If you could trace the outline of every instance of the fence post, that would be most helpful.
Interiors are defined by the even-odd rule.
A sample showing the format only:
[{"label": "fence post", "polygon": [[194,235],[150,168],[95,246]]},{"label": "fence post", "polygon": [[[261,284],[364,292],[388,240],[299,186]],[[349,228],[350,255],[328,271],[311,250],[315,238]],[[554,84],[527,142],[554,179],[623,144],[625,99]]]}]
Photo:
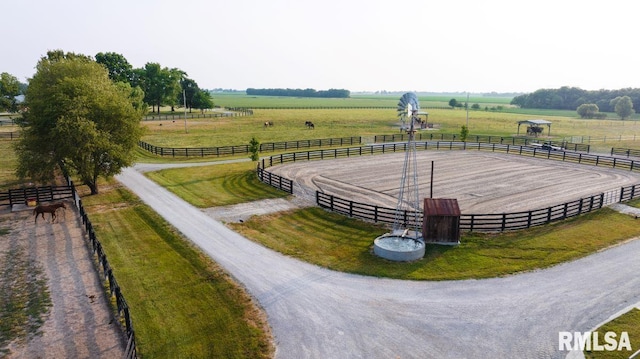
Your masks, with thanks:
[{"label": "fence post", "polygon": [[581,198],[579,203],[578,214],[582,214],[583,202],[583,198]]},{"label": "fence post", "polygon": [[619,200],[618,202],[622,202],[624,197],[625,189],[625,187],[621,187],[620,195]]},{"label": "fence post", "polygon": [[505,231],[506,225],[506,213],[503,213],[502,216],[502,220],[501,231]]}]

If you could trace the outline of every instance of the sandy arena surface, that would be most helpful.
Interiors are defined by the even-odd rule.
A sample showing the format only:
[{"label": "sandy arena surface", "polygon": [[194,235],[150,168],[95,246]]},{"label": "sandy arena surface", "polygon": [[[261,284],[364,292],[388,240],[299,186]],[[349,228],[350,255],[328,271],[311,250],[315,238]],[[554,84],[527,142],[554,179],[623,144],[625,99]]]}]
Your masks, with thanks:
[{"label": "sandy arena surface", "polygon": [[[420,198],[429,197],[430,185],[431,161],[434,161],[433,198],[456,198],[463,214],[483,214],[524,211],[543,208],[617,189],[623,186],[640,183],[640,174],[628,171],[523,156],[471,151],[419,151],[417,155]],[[311,197],[318,191],[359,202],[395,208],[399,191],[401,175],[405,157],[405,153],[396,153],[315,161],[303,161],[269,167],[269,172],[294,180],[294,194]]]},{"label": "sandy arena surface", "polygon": [[[124,354],[123,334],[110,309],[99,277],[84,239],[84,231],[76,209],[71,202],[67,202],[67,210],[53,223],[49,223],[50,215],[46,215],[47,222],[39,218],[35,225],[31,207],[12,212],[8,206],[0,210],[0,222],[2,227],[11,229],[9,233],[0,237],[0,256],[12,249],[19,249],[38,264],[46,278],[52,304],[38,335],[30,337],[26,342],[14,341],[7,346],[10,352],[6,358],[121,358]],[[5,263],[0,261],[0,273]]]}]

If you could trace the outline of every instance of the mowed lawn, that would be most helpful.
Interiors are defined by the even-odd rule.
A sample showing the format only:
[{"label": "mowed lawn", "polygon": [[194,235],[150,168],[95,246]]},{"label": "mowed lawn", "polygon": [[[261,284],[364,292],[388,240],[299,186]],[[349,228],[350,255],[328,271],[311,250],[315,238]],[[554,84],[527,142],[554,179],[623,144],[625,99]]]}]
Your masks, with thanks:
[{"label": "mowed lawn", "polygon": [[147,173],[148,177],[198,208],[204,208],[237,204],[262,199],[287,197],[287,193],[278,190],[261,182],[258,178],[255,170],[257,162],[240,162],[238,163],[226,163],[209,166],[169,169]]},{"label": "mowed lawn", "polygon": [[219,267],[185,240],[151,209],[142,203],[128,191],[113,181],[110,186],[104,186],[100,194],[84,198],[83,202],[130,308],[140,356],[146,358],[269,358],[273,353],[269,328],[263,314],[249,296]]},{"label": "mowed lawn", "polygon": [[253,217],[243,223],[228,224],[236,231],[270,248],[305,261],[335,270],[373,276],[417,280],[452,280],[495,277],[542,268],[583,257],[618,243],[640,235],[640,227],[635,219],[608,209],[604,209],[558,223],[519,231],[494,234],[466,233],[462,235],[461,244],[454,246],[427,244],[425,258],[408,263],[388,261],[373,254],[373,239],[389,230],[380,226],[328,212],[316,207],[293,211]]}]

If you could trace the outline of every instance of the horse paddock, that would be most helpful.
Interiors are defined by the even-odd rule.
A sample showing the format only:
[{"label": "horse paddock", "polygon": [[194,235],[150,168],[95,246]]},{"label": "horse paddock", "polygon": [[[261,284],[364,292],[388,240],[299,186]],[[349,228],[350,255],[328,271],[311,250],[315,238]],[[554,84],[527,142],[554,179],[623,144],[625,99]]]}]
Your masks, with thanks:
[{"label": "horse paddock", "polygon": [[[518,212],[545,208],[601,193],[617,190],[624,186],[640,183],[640,173],[602,167],[508,154],[476,151],[418,151],[417,156],[420,198],[429,197],[431,189],[430,182],[432,160],[434,165],[433,178],[433,198],[456,198],[463,214],[489,214]],[[268,169],[272,173],[291,179],[294,183],[294,194],[310,198],[318,191],[357,202],[395,208],[397,201],[405,153],[375,155],[313,161],[303,161],[273,166]]]}]

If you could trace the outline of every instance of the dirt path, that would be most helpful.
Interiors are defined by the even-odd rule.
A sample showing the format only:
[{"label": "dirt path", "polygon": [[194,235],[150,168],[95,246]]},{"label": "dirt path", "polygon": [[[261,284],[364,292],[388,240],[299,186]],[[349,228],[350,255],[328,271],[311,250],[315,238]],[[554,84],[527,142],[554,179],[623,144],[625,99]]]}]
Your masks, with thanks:
[{"label": "dirt path", "polygon": [[[0,226],[4,228],[10,227],[10,232],[0,237],[0,257],[11,250],[22,253],[40,267],[46,280],[52,304],[38,335],[29,337],[28,341],[14,341],[7,346],[10,352],[6,358],[121,358],[124,354],[123,334],[110,309],[99,277],[84,239],[84,233],[77,212],[72,204],[68,202],[66,212],[57,223],[49,223],[40,219],[35,225],[31,209],[11,212],[8,207],[0,212]],[[5,262],[0,262],[0,274],[4,268]]]}]

